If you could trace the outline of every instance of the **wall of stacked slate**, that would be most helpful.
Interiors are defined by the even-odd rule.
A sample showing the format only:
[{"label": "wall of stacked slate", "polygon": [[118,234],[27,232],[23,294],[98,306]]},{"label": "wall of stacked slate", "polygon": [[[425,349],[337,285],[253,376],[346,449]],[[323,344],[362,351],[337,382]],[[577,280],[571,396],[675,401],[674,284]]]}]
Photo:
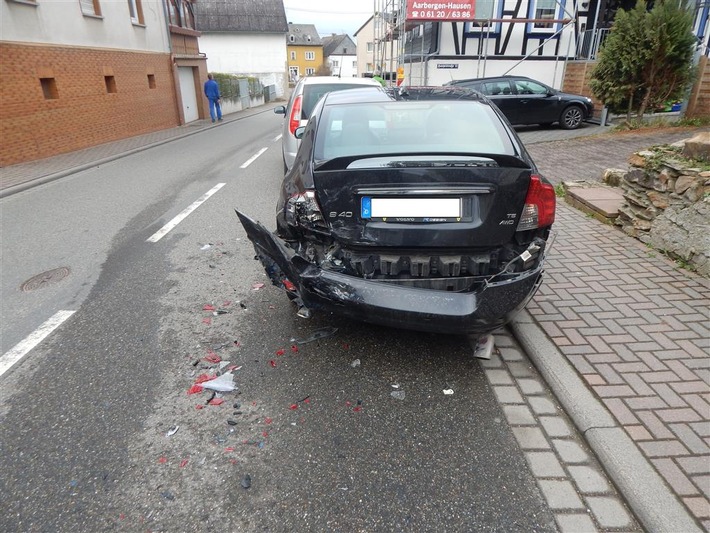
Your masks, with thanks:
[{"label": "wall of stacked slate", "polygon": [[710,133],[705,133],[674,146],[639,152],[633,155],[629,162],[632,168],[628,172],[607,171],[604,181],[612,183],[616,180],[623,191],[625,201],[615,222],[624,232],[688,265],[702,275],[710,277]]}]

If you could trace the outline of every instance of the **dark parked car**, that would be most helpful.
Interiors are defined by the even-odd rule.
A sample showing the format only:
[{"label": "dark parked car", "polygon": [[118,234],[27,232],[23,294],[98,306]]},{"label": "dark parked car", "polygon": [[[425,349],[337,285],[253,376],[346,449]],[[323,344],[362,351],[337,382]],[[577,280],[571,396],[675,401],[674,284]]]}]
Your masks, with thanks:
[{"label": "dark parked car", "polygon": [[514,76],[497,77],[461,80],[452,81],[447,84],[465,87],[475,90],[485,95],[494,102],[513,125],[526,125],[533,124],[550,125],[557,122],[562,129],[576,129],[585,121],[591,118],[594,110],[592,100],[584,96],[565,93],[554,89],[540,82],[526,77]]},{"label": "dark parked car", "polygon": [[285,176],[278,206],[276,235],[241,212],[237,213],[273,283],[284,289],[303,311],[320,309],[375,323],[424,331],[486,334],[503,325],[528,302],[540,284],[546,243],[555,215],[555,189],[539,173],[519,139],[497,109],[477,93],[458,87],[424,87],[395,89],[369,88],[328,93],[315,107],[307,125],[296,130],[302,141],[292,170]]}]

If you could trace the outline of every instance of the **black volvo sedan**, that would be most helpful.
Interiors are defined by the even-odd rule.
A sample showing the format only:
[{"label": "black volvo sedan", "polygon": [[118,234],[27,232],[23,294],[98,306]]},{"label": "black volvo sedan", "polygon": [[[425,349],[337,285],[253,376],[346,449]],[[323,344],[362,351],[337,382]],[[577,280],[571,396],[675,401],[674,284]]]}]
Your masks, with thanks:
[{"label": "black volvo sedan", "polygon": [[478,93],[459,87],[372,88],[337,91],[324,96],[315,107],[307,125],[296,130],[302,141],[293,166],[285,176],[277,209],[277,230],[274,234],[244,213],[236,212],[272,282],[285,290],[302,314],[323,310],[382,325],[433,332],[486,334],[503,325],[530,300],[540,283],[546,244],[555,215],[555,189],[542,177],[517,136],[497,108]]}]

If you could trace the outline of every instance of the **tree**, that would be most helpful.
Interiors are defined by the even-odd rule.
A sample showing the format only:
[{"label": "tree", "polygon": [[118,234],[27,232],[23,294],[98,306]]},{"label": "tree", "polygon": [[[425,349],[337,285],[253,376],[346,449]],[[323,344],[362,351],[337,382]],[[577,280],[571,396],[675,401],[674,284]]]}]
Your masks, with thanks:
[{"label": "tree", "polygon": [[593,94],[607,105],[613,113],[625,112],[629,120],[634,110],[640,119],[648,108],[682,96],[692,77],[691,64],[695,41],[692,31],[692,14],[672,0],[658,2],[649,13],[643,0],[639,0],[633,10],[618,10],[612,29],[603,46],[597,64],[593,70],[590,84]]}]

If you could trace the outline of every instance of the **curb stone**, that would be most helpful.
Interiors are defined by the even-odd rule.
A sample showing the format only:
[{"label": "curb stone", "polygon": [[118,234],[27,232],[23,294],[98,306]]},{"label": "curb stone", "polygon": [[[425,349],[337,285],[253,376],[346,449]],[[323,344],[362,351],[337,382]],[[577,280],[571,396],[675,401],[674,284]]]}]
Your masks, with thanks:
[{"label": "curb stone", "polygon": [[614,420],[606,408],[592,393],[576,371],[533,319],[527,310],[523,310],[509,325],[514,336],[541,374],[563,407],[585,438],[588,444],[645,529],[649,531],[666,531],[701,532],[695,521],[668,488],[665,482],[645,458],[627,434]]}]

